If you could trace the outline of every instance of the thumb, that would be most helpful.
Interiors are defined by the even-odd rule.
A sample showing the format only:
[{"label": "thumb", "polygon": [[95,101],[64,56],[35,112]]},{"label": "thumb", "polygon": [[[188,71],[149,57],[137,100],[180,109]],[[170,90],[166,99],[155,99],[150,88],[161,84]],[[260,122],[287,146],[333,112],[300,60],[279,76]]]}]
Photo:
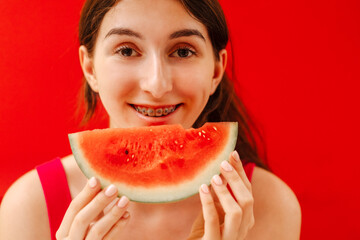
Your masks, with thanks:
[{"label": "thumb", "polygon": [[193,240],[202,238],[204,234],[204,220],[203,216],[202,211],[201,212],[196,219],[193,224],[192,227],[189,237],[188,236],[187,240]]}]

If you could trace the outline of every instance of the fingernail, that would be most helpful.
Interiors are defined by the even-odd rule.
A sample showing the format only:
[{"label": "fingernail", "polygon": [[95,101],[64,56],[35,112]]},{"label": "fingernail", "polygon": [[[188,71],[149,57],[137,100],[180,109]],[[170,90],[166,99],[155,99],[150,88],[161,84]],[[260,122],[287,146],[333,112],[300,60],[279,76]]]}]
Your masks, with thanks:
[{"label": "fingernail", "polygon": [[202,192],[205,193],[209,193],[209,189],[207,185],[206,184],[202,184],[201,187]]},{"label": "fingernail", "polygon": [[117,205],[119,206],[117,207],[124,208],[126,206],[129,201],[129,199],[127,197],[123,196],[122,196]]},{"label": "fingernail", "polygon": [[117,188],[113,185],[111,185],[106,189],[105,194],[106,196],[110,197],[114,195],[117,191]]},{"label": "fingernail", "polygon": [[221,185],[223,183],[222,180],[219,175],[215,175],[214,177],[213,175],[213,181],[214,181],[216,185]]},{"label": "fingernail", "polygon": [[233,168],[227,161],[223,161],[221,164],[221,166],[224,170],[229,172],[233,170]]},{"label": "fingernail", "polygon": [[129,217],[130,216],[129,212],[125,212],[123,215],[124,220],[125,219]]},{"label": "fingernail", "polygon": [[240,162],[240,158],[238,153],[236,150],[232,153],[232,157],[238,162]]},{"label": "fingernail", "polygon": [[95,177],[94,177],[90,178],[90,180],[88,182],[88,183],[91,188],[95,188],[97,184],[97,181]]}]

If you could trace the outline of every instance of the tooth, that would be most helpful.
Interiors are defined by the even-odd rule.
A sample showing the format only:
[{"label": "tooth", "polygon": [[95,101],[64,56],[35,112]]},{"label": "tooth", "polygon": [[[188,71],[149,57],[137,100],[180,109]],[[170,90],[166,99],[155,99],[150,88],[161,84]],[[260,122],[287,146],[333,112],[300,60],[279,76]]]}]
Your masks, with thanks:
[{"label": "tooth", "polygon": [[175,111],[176,107],[176,106],[167,107],[163,108],[159,108],[153,109],[155,108],[150,108],[138,106],[134,106],[135,110],[144,115],[147,116],[153,117],[154,116],[160,117],[161,116],[165,116]]},{"label": "tooth", "polygon": [[141,109],[142,114],[146,116],[147,114],[147,109],[145,107]]},{"label": "tooth", "polygon": [[163,110],[161,108],[157,108],[159,109],[156,109],[156,116],[162,116],[162,114]]},{"label": "tooth", "polygon": [[169,109],[168,108],[164,108],[163,113],[163,115],[167,115],[169,113]]},{"label": "tooth", "polygon": [[150,117],[155,116],[155,112],[154,109],[150,108],[147,110],[148,116],[152,116]]}]

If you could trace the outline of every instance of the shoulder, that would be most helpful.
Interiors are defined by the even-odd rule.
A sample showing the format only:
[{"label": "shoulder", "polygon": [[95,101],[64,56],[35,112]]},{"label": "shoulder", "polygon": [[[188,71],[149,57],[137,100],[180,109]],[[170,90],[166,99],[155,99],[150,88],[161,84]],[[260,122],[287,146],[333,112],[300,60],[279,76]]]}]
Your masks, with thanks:
[{"label": "shoulder", "polygon": [[41,184],[36,170],[32,170],[20,178],[9,188],[2,201],[0,211],[0,239],[50,239],[50,234],[45,198],[44,197]]},{"label": "shoulder", "polygon": [[[248,239],[299,239],[301,223],[301,208],[296,196],[289,186],[274,174],[268,171],[258,167],[255,167],[252,177],[252,188],[254,200],[254,207],[255,223],[254,227],[250,233],[250,238]],[[256,236],[256,238],[251,238],[251,235]]]}]

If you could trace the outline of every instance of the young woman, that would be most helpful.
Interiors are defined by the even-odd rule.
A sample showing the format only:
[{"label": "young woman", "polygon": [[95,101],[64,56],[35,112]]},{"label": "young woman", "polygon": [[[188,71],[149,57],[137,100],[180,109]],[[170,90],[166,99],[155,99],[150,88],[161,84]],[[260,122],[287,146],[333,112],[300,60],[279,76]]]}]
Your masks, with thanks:
[{"label": "young woman", "polygon": [[128,127],[178,123],[187,128],[200,126],[207,121],[239,121],[239,137],[236,149],[220,167],[222,175],[213,177],[211,187],[201,185],[199,194],[178,202],[162,204],[147,204],[132,202],[125,196],[117,199],[117,189],[112,185],[102,190],[97,179],[86,179],[77,166],[72,156],[48,163],[24,175],[9,189],[3,200],[0,215],[0,239],[163,239],[277,239],[299,239],[301,218],[300,207],[294,194],[285,183],[268,171],[259,159],[251,137],[244,109],[233,91],[229,81],[224,73],[227,59],[226,45],[228,40],[228,33],[222,10],[216,0],[87,0],[84,6],[80,22],[80,60],[85,79],[85,95],[88,109],[87,118],[91,117],[99,99],[109,115],[110,127]]}]

